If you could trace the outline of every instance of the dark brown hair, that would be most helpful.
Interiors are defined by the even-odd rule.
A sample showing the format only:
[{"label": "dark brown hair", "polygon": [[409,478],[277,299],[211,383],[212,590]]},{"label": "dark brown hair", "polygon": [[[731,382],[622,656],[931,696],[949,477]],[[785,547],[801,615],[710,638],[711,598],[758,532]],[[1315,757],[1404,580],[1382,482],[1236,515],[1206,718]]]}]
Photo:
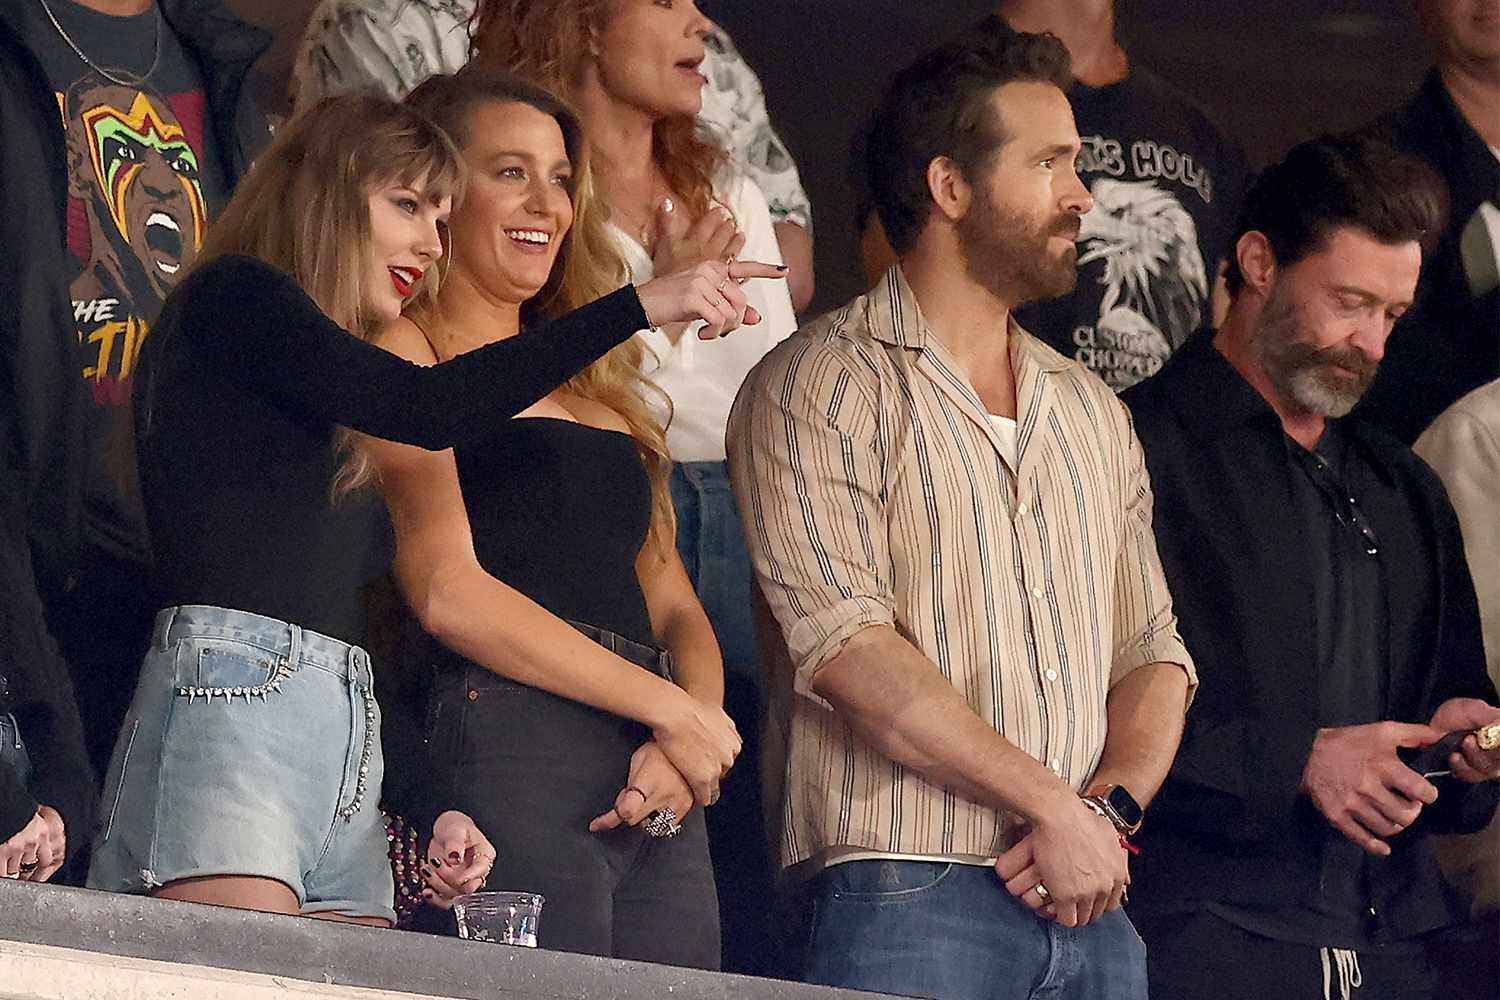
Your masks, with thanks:
[{"label": "dark brown hair", "polygon": [[1004,125],[991,110],[990,99],[998,87],[1016,81],[1046,82],[1065,90],[1071,84],[1071,62],[1066,47],[1053,35],[1015,32],[1000,17],[992,15],[925,55],[896,75],[871,120],[865,155],[865,169],[869,195],[893,249],[900,255],[909,250],[926,224],[932,205],[927,178],[928,167],[938,156],[953,160],[968,178],[978,178],[991,155],[1007,141]]},{"label": "dark brown hair", "polygon": [[1318,251],[1332,230],[1342,226],[1358,227],[1385,245],[1416,241],[1428,249],[1442,227],[1447,209],[1447,194],[1442,182],[1426,163],[1397,149],[1378,136],[1367,134],[1328,134],[1293,147],[1281,161],[1263,169],[1250,189],[1239,213],[1228,258],[1226,284],[1231,294],[1238,292],[1244,281],[1233,247],[1246,232],[1258,231],[1268,239],[1278,264],[1286,267]]}]

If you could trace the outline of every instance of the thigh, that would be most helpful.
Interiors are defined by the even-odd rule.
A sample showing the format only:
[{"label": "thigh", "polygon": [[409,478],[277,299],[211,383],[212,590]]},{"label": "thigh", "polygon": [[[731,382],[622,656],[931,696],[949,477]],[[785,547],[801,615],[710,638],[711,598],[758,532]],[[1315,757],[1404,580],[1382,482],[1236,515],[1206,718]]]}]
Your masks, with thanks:
[{"label": "thigh", "polygon": [[1042,922],[1009,896],[990,868],[920,862],[864,861],[837,865],[820,875],[814,890],[814,914],[804,979],[809,983],[943,1000],[1023,1000],[1030,997],[1050,964],[1050,946]]},{"label": "thigh", "polygon": [[[144,664],[139,689],[112,761],[101,834],[89,874],[89,886],[120,891],[152,891],[171,882],[217,876],[256,876],[283,882],[304,902],[303,873],[314,868],[335,825],[351,733],[350,714],[341,679],[306,664],[277,668],[277,655],[249,643],[187,637],[153,651]],[[261,689],[274,675],[280,686],[254,698],[245,692]],[[228,688],[240,695],[205,697],[204,691]]]},{"label": "thigh", "polygon": [[436,697],[438,725],[446,719],[457,731],[434,735],[434,746],[449,748],[452,756],[435,760],[437,767],[451,775],[451,797],[434,805],[462,810],[471,816],[497,849],[497,860],[485,887],[490,889],[538,892],[546,898],[538,930],[539,945],[547,949],[609,956],[613,953],[613,893],[631,858],[636,831],[628,828],[595,834],[587,829],[590,819],[608,810],[627,779],[630,756],[640,734],[614,717],[525,686],[475,675],[454,693],[446,681]]},{"label": "thigh", "polygon": [[[1449,999],[1464,996],[1465,973],[1469,971],[1464,965],[1445,966],[1441,975],[1421,941],[1399,943],[1358,952],[1360,988],[1351,995],[1358,1000],[1436,1000],[1440,995]],[[1488,995],[1480,987],[1474,995],[1490,1000],[1500,994],[1500,983],[1492,976],[1487,983]],[[1490,967],[1494,968],[1495,954],[1500,944],[1493,938],[1488,941]],[[1485,959],[1476,955],[1475,964],[1482,968]]]},{"label": "thigh", "polygon": [[154,891],[152,895],[161,898],[285,914],[299,914],[299,905],[296,893],[284,883],[270,878],[231,876],[216,876],[177,880]]},{"label": "thigh", "polygon": [[1311,1000],[1322,997],[1322,972],[1317,948],[1278,941],[1250,933],[1203,909],[1188,912],[1164,914],[1131,913],[1147,948],[1147,968],[1150,996],[1167,1000]]},{"label": "thigh", "polygon": [[1065,979],[1059,983],[1065,996],[1079,1000],[1148,1000],[1146,946],[1123,910],[1116,910],[1081,928],[1072,929],[1056,926],[1051,929],[1056,950],[1066,953],[1066,960],[1054,964],[1069,966]]},{"label": "thigh", "polygon": [[718,902],[709,854],[702,809],[688,814],[677,837],[657,839],[646,837],[633,864],[614,893],[614,956],[618,957],[715,971],[720,968],[721,942]]}]

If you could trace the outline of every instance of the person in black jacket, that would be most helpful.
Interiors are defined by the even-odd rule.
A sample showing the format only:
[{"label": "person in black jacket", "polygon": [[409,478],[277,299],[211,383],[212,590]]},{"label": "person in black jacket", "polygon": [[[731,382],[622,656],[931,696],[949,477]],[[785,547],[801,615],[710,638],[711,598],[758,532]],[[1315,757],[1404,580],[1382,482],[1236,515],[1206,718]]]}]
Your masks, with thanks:
[{"label": "person in black jacket", "polygon": [[1450,197],[1446,222],[1426,260],[1409,321],[1392,335],[1381,374],[1361,403],[1360,416],[1380,424],[1411,444],[1430,422],[1467,392],[1500,376],[1500,294],[1496,281],[1496,260],[1500,247],[1500,123],[1500,10],[1492,0],[1419,0],[1413,3],[1420,26],[1434,50],[1437,62],[1408,101],[1376,121],[1370,128],[1403,150],[1426,161],[1443,179]]},{"label": "person in black jacket", "polygon": [[1155,376],[1126,393],[1156,495],[1156,533],[1185,638],[1203,678],[1177,758],[1140,834],[1129,910],[1148,946],[1152,994],[1177,1000],[1315,995],[1374,998],[1428,996],[1438,980],[1420,938],[1456,920],[1428,842],[1428,833],[1478,830],[1495,809],[1500,755],[1480,751],[1472,735],[1439,763],[1449,777],[1426,779],[1403,763],[1396,752],[1500,720],[1480,641],[1477,605],[1455,514],[1437,477],[1401,443],[1377,426],[1345,418],[1373,379],[1393,326],[1412,301],[1423,256],[1419,240],[1435,231],[1442,210],[1439,182],[1422,163],[1370,139],[1326,137],[1299,145],[1261,176],[1247,197],[1228,278],[1233,302],[1220,332],[1201,331]]},{"label": "person in black jacket", "polygon": [[[25,747],[27,781],[11,758],[0,754],[0,861],[9,839],[47,817],[48,842],[65,842],[68,853],[88,842],[96,788],[91,774],[106,765],[145,645],[151,613],[144,591],[148,544],[136,488],[126,400],[133,362],[166,292],[196,253],[202,232],[269,133],[244,84],[251,65],[269,43],[269,36],[232,18],[219,3],[179,0],[31,0],[0,5],[0,243],[21,262],[0,276],[0,679],[0,720],[19,724],[10,750]],[[27,878],[51,871],[40,861]]]}]

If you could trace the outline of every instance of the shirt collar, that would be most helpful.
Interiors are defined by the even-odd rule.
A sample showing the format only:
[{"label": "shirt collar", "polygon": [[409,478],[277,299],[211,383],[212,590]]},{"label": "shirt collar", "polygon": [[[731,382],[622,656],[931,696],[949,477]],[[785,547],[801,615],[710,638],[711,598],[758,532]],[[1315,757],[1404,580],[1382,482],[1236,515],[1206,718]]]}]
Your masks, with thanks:
[{"label": "shirt collar", "polygon": [[1187,426],[1199,439],[1210,440],[1251,421],[1270,420],[1280,429],[1280,422],[1273,408],[1213,344],[1214,330],[1204,329],[1195,334],[1172,356],[1162,374],[1171,373],[1172,388],[1168,391],[1175,396]]},{"label": "shirt collar", "polygon": [[[1280,437],[1287,437],[1273,408],[1213,344],[1213,330],[1203,330],[1193,335],[1170,359],[1167,367],[1174,372],[1175,383],[1170,391],[1176,393],[1184,422],[1200,440],[1209,441],[1241,426],[1255,422],[1266,422]],[[1329,427],[1344,437],[1387,485],[1394,482],[1393,474],[1367,429],[1359,419],[1329,419]]]},{"label": "shirt collar", "polygon": [[[936,339],[922,314],[918,301],[899,264],[891,266],[865,298],[864,309],[864,325],[874,339],[888,345],[915,350],[928,350]],[[1022,328],[1011,314],[1008,330],[1013,336],[1014,351],[1019,353],[1017,368],[1018,379],[1026,367],[1033,366],[1045,374],[1066,371],[1070,364],[1067,359],[1048,348]]]}]

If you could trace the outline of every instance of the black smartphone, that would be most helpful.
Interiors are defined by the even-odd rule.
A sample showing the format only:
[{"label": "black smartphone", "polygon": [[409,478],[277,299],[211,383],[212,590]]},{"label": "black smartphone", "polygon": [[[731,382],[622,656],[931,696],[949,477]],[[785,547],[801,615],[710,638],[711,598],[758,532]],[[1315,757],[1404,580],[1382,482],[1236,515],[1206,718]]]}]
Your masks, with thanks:
[{"label": "black smartphone", "polygon": [[1452,771],[1449,761],[1451,754],[1457,751],[1464,738],[1474,733],[1471,729],[1450,732],[1436,743],[1423,747],[1397,747],[1398,758],[1410,768],[1426,779],[1451,775]]}]

